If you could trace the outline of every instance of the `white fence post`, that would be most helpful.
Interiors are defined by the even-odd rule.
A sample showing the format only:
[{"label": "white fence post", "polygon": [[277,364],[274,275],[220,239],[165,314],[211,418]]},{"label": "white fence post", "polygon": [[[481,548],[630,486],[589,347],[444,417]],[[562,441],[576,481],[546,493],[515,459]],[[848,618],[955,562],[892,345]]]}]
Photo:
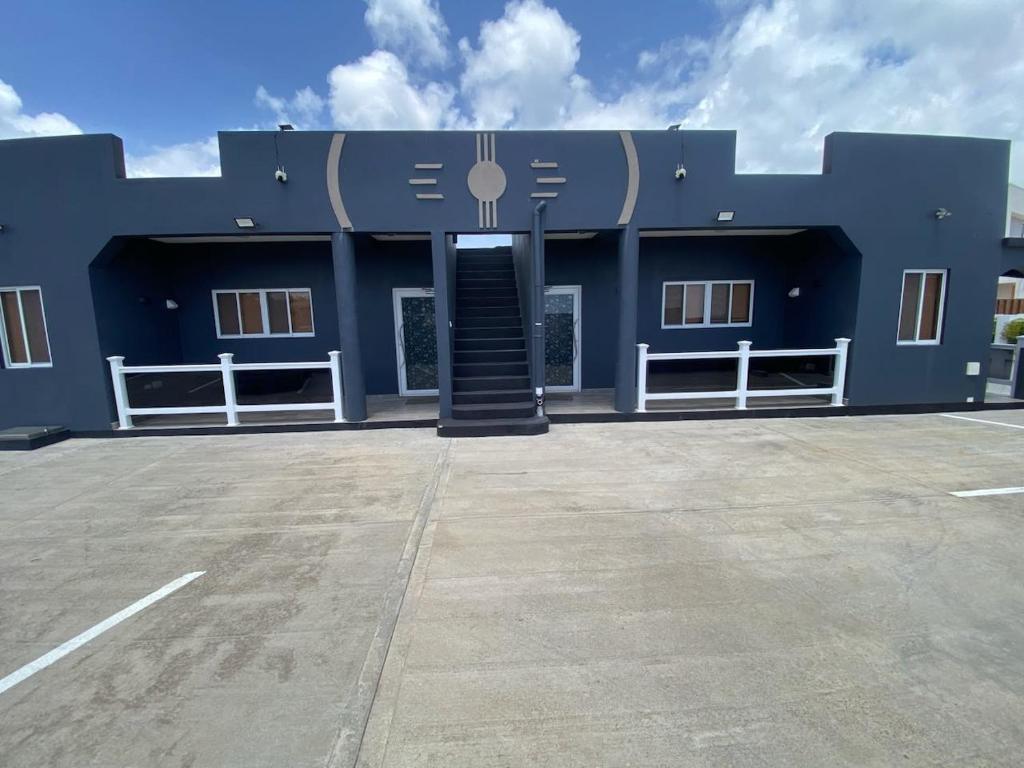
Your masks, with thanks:
[{"label": "white fence post", "polygon": [[341,351],[329,351],[332,385],[332,389],[335,423],[344,422],[344,416],[342,394],[341,367],[340,367]]},{"label": "white fence post", "polygon": [[837,349],[836,362],[834,372],[833,391],[831,403],[834,406],[842,406],[844,397],[848,349],[851,340],[847,338],[835,338]]},{"label": "white fence post", "polygon": [[637,348],[637,412],[641,413],[646,412],[647,386],[647,370],[648,364],[647,357],[649,345],[645,343],[638,343]]},{"label": "white fence post", "polygon": [[222,353],[218,355],[221,362],[221,368],[226,410],[227,422],[228,426],[239,426],[237,403],[233,370],[233,353]]},{"label": "white fence post", "polygon": [[127,412],[128,404],[128,395],[124,375],[122,371],[124,356],[112,356],[107,358],[111,371],[114,394],[120,429],[130,429],[134,426],[131,417]]},{"label": "white fence post", "polygon": [[742,340],[738,342],[739,352],[737,375],[737,384],[736,409],[746,409],[747,405],[750,351],[752,341]]}]

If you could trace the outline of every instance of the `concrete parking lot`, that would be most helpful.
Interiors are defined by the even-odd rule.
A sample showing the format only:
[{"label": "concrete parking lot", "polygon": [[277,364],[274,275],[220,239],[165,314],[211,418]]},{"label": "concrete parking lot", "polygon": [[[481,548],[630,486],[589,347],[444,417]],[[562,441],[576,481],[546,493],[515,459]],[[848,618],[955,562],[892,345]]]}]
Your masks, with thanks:
[{"label": "concrete parking lot", "polygon": [[202,571],[200,576],[0,693],[0,764],[7,766],[587,766],[1019,766],[1024,742],[1024,493],[955,497],[952,493],[1024,486],[1024,410],[940,415],[555,426],[543,437],[442,440],[429,429],[67,441],[29,454],[0,454],[0,679],[181,576]]}]

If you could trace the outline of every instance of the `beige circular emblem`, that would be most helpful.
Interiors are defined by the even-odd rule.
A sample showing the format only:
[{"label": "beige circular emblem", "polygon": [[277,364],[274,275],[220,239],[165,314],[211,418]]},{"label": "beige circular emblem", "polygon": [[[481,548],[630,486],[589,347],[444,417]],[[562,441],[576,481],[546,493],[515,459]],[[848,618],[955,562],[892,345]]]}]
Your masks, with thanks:
[{"label": "beige circular emblem", "polygon": [[496,163],[490,160],[484,160],[474,163],[468,175],[467,181],[470,192],[477,199],[482,202],[494,202],[501,197],[507,186],[506,176],[502,168]]}]

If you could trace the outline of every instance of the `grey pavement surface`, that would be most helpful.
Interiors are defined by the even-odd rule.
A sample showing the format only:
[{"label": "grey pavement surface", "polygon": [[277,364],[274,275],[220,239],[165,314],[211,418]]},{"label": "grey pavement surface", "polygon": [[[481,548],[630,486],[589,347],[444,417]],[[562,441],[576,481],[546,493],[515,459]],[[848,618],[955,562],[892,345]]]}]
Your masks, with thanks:
[{"label": "grey pavement surface", "polygon": [[0,695],[0,766],[610,766],[1017,766],[1024,744],[1024,494],[955,498],[949,492],[1024,485],[1024,410],[962,414],[991,424],[933,415],[555,426],[542,437],[441,440],[430,429],[70,441],[27,454],[0,454],[0,678],[187,572],[207,573]]}]

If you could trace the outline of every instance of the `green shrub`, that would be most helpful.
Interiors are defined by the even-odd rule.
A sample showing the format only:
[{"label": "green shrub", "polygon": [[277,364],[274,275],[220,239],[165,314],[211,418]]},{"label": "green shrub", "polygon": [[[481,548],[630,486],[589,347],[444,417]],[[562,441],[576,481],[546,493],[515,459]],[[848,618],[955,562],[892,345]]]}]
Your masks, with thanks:
[{"label": "green shrub", "polygon": [[1009,344],[1016,344],[1018,337],[1024,335],[1024,318],[1018,318],[1006,324],[1003,331],[1004,337]]}]

